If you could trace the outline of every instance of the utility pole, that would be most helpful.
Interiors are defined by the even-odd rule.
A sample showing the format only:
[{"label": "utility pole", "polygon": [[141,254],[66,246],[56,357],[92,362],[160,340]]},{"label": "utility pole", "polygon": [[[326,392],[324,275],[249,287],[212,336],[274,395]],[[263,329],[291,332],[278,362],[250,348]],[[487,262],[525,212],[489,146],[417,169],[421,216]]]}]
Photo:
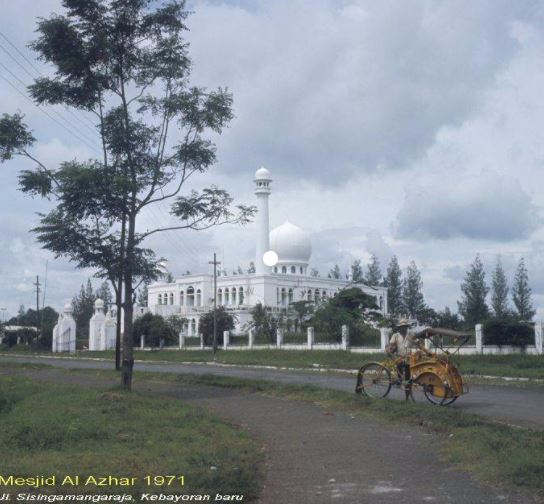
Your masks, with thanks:
[{"label": "utility pole", "polygon": [[214,313],[213,326],[213,350],[214,356],[217,351],[217,266],[222,263],[216,260],[216,254],[214,251],[214,257],[213,262],[209,262],[209,264],[213,264],[214,268],[214,310],[213,315]]},{"label": "utility pole", "polygon": [[36,288],[36,323],[38,332],[38,336],[39,336],[41,327],[38,327],[42,325],[39,322],[39,312],[40,314],[39,305],[39,300],[40,288],[39,275],[36,275],[36,282],[33,284]]}]

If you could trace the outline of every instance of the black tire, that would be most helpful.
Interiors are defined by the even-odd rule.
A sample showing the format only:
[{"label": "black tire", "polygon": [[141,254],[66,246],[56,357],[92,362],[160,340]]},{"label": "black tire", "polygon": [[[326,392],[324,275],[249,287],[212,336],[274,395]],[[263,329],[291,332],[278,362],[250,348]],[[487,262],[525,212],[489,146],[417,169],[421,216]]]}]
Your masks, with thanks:
[{"label": "black tire", "polygon": [[387,396],[391,388],[391,374],[389,370],[381,364],[373,362],[370,362],[361,367],[358,373],[357,378],[356,393],[362,394],[368,397],[375,398],[383,398]]},{"label": "black tire", "polygon": [[[440,377],[436,373],[430,372],[424,372],[414,380],[414,386],[422,390],[424,396],[431,404],[439,406],[444,405],[447,398],[445,394],[442,396],[433,394],[434,387],[433,382],[443,387],[444,385]],[[451,404],[451,398],[449,398],[447,404]],[[412,397],[414,400],[414,393],[412,390]]]}]

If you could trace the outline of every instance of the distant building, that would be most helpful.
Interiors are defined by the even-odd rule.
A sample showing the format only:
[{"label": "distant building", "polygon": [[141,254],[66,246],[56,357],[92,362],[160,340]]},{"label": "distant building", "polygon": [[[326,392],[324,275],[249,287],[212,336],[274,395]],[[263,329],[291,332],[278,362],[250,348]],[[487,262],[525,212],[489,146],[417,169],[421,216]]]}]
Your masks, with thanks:
[{"label": "distant building", "polygon": [[[305,300],[318,304],[337,293],[351,283],[349,280],[322,278],[309,275],[308,267],[312,251],[310,234],[288,221],[269,232],[269,219],[268,200],[271,193],[271,173],[263,167],[256,172],[254,181],[258,207],[255,267],[255,273],[240,274],[231,276],[218,276],[217,281],[217,303],[236,315],[238,329],[251,320],[250,309],[260,303],[277,312],[288,307],[291,302]],[[151,312],[165,316],[180,315],[188,320],[187,335],[192,336],[197,335],[200,315],[213,309],[213,274],[195,274],[181,277],[172,282],[155,282],[148,287],[148,307]],[[356,284],[366,293],[375,297],[376,302],[383,314],[387,314],[387,297],[385,288]],[[263,254],[269,250],[275,251],[280,259],[272,269],[263,263]]]}]

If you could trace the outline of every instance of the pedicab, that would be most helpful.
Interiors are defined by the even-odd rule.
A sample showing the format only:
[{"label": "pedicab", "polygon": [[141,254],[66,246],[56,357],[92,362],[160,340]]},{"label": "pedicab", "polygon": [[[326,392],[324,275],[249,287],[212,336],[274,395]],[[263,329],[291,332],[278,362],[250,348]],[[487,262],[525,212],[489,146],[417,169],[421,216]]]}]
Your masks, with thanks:
[{"label": "pedicab", "polygon": [[[400,364],[404,362],[404,357],[394,358],[390,356],[382,362],[368,362],[363,365],[358,372],[355,392],[368,397],[379,398],[385,398],[390,392],[393,387],[404,387],[406,398],[415,401],[424,396],[432,404],[445,406],[453,403],[462,395],[468,393],[468,387],[464,382],[458,367],[453,358],[468,341],[472,335],[452,330],[441,328],[426,328],[415,336],[419,344],[417,349],[408,356],[409,370],[409,378],[404,377],[399,371]],[[420,343],[425,341],[429,342],[426,344]]]}]

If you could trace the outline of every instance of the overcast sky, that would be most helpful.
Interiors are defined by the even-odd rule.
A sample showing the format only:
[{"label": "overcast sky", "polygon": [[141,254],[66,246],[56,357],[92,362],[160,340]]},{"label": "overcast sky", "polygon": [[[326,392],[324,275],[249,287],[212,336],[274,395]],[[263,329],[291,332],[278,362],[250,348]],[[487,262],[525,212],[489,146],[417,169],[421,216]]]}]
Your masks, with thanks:
[{"label": "overcast sky", "polygon": [[[377,254],[384,269],[394,253],[404,268],[414,259],[422,272],[426,300],[433,308],[456,307],[465,270],[479,252],[490,274],[499,254],[510,279],[519,258],[525,257],[539,317],[544,315],[544,230],[542,221],[544,144],[541,137],[544,130],[544,4],[532,1],[472,1],[254,0],[240,1],[198,0],[190,4],[194,13],[189,19],[191,52],[194,62],[193,83],[209,87],[226,86],[233,92],[235,118],[218,141],[218,162],[209,174],[195,181],[195,188],[215,183],[231,191],[239,202],[253,203],[253,172],[262,164],[270,170],[274,179],[270,210],[272,227],[288,219],[312,233],[313,248],[312,265],[324,275],[337,262],[346,271],[351,260]],[[59,0],[2,1],[0,32],[34,63],[32,68],[5,38],[0,39],[0,113],[22,110],[37,139],[36,154],[50,164],[96,155],[97,142],[87,118],[58,109],[55,122],[20,95],[34,74],[49,72],[25,46],[34,38],[35,19],[61,9]],[[33,281],[37,273],[43,280],[48,260],[46,303],[60,309],[92,272],[74,270],[72,265],[38,248],[30,231],[47,204],[17,192],[17,173],[26,163],[18,160],[0,166],[1,199],[0,204],[0,306],[13,314],[19,305],[34,306]],[[149,240],[159,255],[166,257],[172,273],[209,271],[207,263],[215,250],[230,272],[239,265],[245,268],[254,255],[254,226],[223,228],[204,233],[174,232]],[[149,225],[170,219],[164,206],[144,216]]]}]

